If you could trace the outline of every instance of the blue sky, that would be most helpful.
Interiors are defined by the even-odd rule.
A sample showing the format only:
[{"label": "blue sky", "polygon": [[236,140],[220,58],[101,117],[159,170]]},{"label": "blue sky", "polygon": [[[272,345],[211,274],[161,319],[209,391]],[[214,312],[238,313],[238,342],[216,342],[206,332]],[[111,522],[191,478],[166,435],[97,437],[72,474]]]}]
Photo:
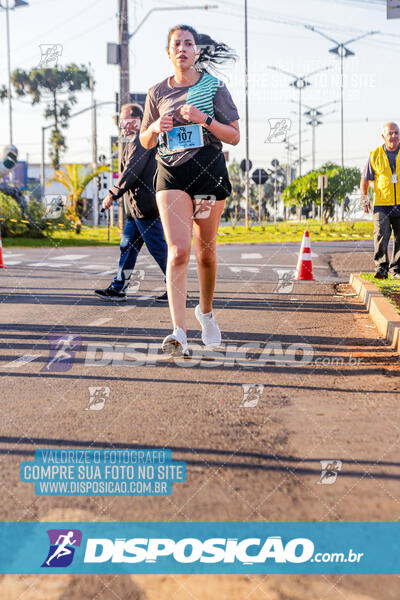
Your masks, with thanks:
[{"label": "blue sky", "polygon": [[[345,41],[367,31],[376,30],[382,32],[349,45],[356,55],[345,60],[345,165],[362,167],[370,150],[379,144],[381,124],[388,120],[400,120],[398,72],[397,62],[400,56],[400,19],[387,21],[384,0],[249,0],[249,126],[250,157],[255,167],[269,167],[272,157],[285,162],[286,154],[283,144],[265,144],[269,118],[288,118],[292,120],[291,133],[295,144],[298,129],[297,92],[289,85],[291,78],[266,69],[270,65],[301,75],[328,65],[333,67],[324,74],[311,78],[312,85],[304,91],[303,101],[312,107],[337,99],[339,95],[338,60],[328,51],[334,44],[305,28],[305,24],[313,25],[334,39]],[[60,44],[64,47],[59,63],[92,64],[95,72],[97,102],[113,101],[119,84],[118,67],[106,64],[106,43],[117,41],[117,0],[68,0],[29,0],[29,6],[10,11],[12,67],[28,69],[38,65],[40,58],[39,44]],[[161,0],[128,0],[130,31],[142,19],[150,8],[169,6],[176,10],[153,13],[130,42],[130,71],[131,91],[146,92],[149,87],[172,73],[165,50],[168,27],[182,22],[192,24],[198,31],[207,33],[233,47],[239,55],[239,61],[224,72],[224,78],[238,106],[240,115],[244,118],[244,63],[243,0],[214,0],[219,8],[212,10],[179,10],[179,6],[195,6],[202,2],[165,2]],[[20,158],[39,163],[41,126],[45,124],[42,105],[33,107],[26,98],[14,101],[14,143],[18,146]],[[91,115],[87,113],[72,120],[66,134],[68,150],[63,160],[73,162],[91,161]],[[324,124],[317,129],[317,166],[328,160],[340,163],[339,111],[323,118]],[[98,109],[98,153],[109,154],[110,136],[117,134],[112,118],[114,111],[113,105]],[[7,83],[5,15],[0,9],[0,83]],[[8,144],[8,107],[5,101],[0,107],[1,146]],[[308,159],[303,168],[303,173],[311,168],[311,129],[305,125],[303,153]],[[90,105],[90,93],[79,94],[75,112]],[[230,149],[230,157],[244,158],[244,134],[240,145]],[[325,109],[331,112],[338,104]],[[244,123],[241,119],[241,128],[244,133]]]}]

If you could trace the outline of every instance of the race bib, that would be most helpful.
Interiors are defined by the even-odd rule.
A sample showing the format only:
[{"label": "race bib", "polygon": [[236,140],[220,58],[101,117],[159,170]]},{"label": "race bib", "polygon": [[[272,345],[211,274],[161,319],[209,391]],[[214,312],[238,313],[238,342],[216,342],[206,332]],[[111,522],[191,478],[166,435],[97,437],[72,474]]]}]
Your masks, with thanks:
[{"label": "race bib", "polygon": [[170,131],[166,132],[167,136],[167,145],[168,149],[171,153],[184,151],[185,150],[204,146],[203,134],[202,127],[198,124],[194,124],[195,125],[178,126],[171,129]]}]

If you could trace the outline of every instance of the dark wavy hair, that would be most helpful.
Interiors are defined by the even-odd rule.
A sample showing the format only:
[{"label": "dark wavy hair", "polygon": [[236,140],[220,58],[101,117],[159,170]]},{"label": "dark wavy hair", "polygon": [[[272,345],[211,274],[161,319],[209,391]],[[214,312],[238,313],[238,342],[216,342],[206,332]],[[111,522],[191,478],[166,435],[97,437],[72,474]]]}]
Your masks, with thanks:
[{"label": "dark wavy hair", "polygon": [[195,62],[195,67],[196,69],[208,72],[213,71],[218,73],[218,66],[230,61],[236,61],[238,57],[235,51],[226,44],[221,42],[217,42],[207,34],[198,33],[193,27],[183,24],[175,26],[168,31],[167,48],[169,47],[173,33],[180,30],[185,30],[190,32],[193,36],[196,46],[200,46],[200,52],[198,57]]}]

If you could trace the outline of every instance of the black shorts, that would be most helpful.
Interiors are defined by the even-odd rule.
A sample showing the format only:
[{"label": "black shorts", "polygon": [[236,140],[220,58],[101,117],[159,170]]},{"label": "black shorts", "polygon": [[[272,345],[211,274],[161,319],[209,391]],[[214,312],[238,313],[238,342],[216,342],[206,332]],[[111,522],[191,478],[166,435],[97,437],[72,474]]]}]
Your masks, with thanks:
[{"label": "black shorts", "polygon": [[191,159],[179,166],[171,167],[158,162],[157,170],[154,179],[154,187],[156,192],[167,190],[181,190],[186,192],[193,198],[197,195],[211,195],[215,196],[216,200],[223,200],[231,194],[232,188],[227,171],[225,159],[222,152],[213,146],[207,145],[200,149]]}]

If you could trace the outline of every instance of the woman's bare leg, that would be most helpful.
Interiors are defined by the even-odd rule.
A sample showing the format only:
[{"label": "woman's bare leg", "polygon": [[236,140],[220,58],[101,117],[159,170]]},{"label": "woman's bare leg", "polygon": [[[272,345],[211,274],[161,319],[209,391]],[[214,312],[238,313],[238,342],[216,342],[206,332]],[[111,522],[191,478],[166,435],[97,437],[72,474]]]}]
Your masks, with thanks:
[{"label": "woman's bare leg", "polygon": [[196,259],[200,289],[200,309],[202,313],[208,313],[212,311],[212,305],[215,287],[217,267],[216,256],[216,237],[221,217],[224,207],[224,201],[217,201],[212,208],[208,217],[201,219],[195,219],[193,227],[194,243],[194,251]]},{"label": "woman's bare leg", "polygon": [[192,200],[188,194],[179,190],[167,190],[157,192],[156,198],[162,224],[168,248],[168,259],[166,276],[169,305],[173,327],[181,327],[186,333],[186,318],[187,270],[190,257],[193,220],[193,205]]}]

